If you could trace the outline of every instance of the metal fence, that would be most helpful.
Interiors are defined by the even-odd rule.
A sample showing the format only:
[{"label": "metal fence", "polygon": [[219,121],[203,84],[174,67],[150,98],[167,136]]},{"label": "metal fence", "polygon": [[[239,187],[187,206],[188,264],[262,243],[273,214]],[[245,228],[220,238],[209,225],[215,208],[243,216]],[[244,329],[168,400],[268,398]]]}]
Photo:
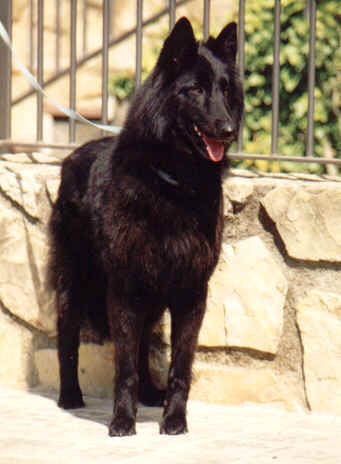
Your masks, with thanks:
[{"label": "metal fence", "polygon": [[[55,43],[56,57],[54,74],[44,81],[44,7],[46,7],[44,0],[30,0],[29,60],[28,67],[32,72],[36,68],[36,79],[41,87],[45,87],[64,76],[69,74],[70,90],[69,107],[72,112],[76,109],[76,75],[77,69],[96,56],[101,56],[102,64],[102,124],[108,125],[108,54],[110,49],[133,35],[136,39],[136,84],[140,86],[142,77],[142,43],[144,28],[168,15],[170,28],[174,25],[177,8],[192,0],[164,0],[164,5],[155,16],[143,19],[143,0],[136,0],[136,26],[118,36],[113,35],[111,23],[113,0],[102,0],[102,45],[94,50],[89,50],[87,45],[88,33],[87,14],[88,0],[82,0],[82,55],[77,54],[77,40],[76,21],[79,10],[77,0],[48,0],[54,2],[56,26]],[[44,141],[43,124],[43,93],[33,88],[11,101],[11,70],[12,56],[11,51],[0,37],[0,148],[9,150],[17,143],[24,148],[36,148],[48,146],[55,148],[74,148],[76,137],[76,120],[70,116],[68,141],[62,144],[48,143]],[[322,158],[314,156],[314,108],[315,62],[316,12],[316,0],[307,0],[307,9],[309,20],[309,54],[307,87],[308,91],[308,105],[306,153],[295,156],[283,156],[278,153],[279,127],[280,57],[280,20],[281,4],[280,0],[274,0],[274,45],[272,73],[272,111],[271,152],[267,155],[243,153],[243,132],[242,127],[239,134],[236,153],[229,154],[233,159],[244,159],[305,162],[341,165],[341,159]],[[16,142],[16,134],[11,134],[11,109],[36,92],[37,117],[36,128],[36,140],[32,142]],[[65,17],[70,19],[70,65],[62,69],[60,61],[60,33],[61,23]],[[244,79],[245,21],[245,8],[246,0],[239,0],[239,23],[238,64],[242,82]],[[0,0],[0,20],[11,37],[12,22],[12,0]],[[203,0],[203,37],[208,38],[210,29],[210,12],[214,5],[214,0]],[[34,14],[37,18],[36,35],[34,33]],[[65,7],[70,9],[65,12]]]}]

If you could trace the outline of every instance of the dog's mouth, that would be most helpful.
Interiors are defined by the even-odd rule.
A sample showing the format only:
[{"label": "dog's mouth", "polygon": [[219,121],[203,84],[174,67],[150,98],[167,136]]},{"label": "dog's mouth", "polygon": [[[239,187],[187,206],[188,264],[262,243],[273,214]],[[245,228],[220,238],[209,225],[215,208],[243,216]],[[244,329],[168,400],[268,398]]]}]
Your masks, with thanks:
[{"label": "dog's mouth", "polygon": [[202,141],[205,147],[207,153],[210,160],[214,162],[218,162],[222,160],[224,156],[225,148],[225,144],[231,142],[233,137],[223,140],[207,136],[199,130],[197,126],[194,123],[194,129]]}]

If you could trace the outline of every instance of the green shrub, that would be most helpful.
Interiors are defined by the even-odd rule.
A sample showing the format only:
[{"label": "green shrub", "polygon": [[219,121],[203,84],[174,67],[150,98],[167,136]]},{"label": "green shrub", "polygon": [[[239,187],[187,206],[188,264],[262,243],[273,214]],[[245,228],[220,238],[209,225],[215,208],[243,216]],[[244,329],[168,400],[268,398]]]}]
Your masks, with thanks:
[{"label": "green shrub", "polygon": [[109,82],[109,93],[117,97],[118,101],[122,101],[131,97],[135,91],[135,76],[131,76],[126,73],[122,72],[114,75],[110,77]]},{"label": "green shrub", "polygon": [[[308,78],[309,28],[309,19],[305,10],[307,2],[303,0],[282,0],[281,5],[280,90],[279,135],[278,150],[280,154],[301,156],[305,154],[308,100],[307,86]],[[248,153],[269,154],[271,150],[271,140],[272,68],[273,58],[274,0],[259,0],[246,2],[246,13],[245,86],[245,112],[244,151]],[[322,157],[327,151],[337,157],[341,157],[341,143],[339,115],[340,111],[341,78],[340,25],[340,5],[338,0],[324,0],[317,2],[316,53],[315,114],[314,155]],[[263,161],[244,161],[235,164],[241,167],[254,168],[268,170],[324,172],[325,167],[316,163],[308,164],[285,162],[278,163]]]}]

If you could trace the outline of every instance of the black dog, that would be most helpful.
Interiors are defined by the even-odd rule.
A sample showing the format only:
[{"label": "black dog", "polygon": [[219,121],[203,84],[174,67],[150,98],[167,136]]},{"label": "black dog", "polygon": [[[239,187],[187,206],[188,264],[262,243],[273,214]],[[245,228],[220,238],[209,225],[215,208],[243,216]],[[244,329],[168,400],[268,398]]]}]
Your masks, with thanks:
[{"label": "black dog", "polygon": [[[236,23],[228,24],[216,39],[210,37],[206,43],[197,43],[189,20],[181,18],[165,42],[154,70],[134,98],[125,124],[118,138],[110,137],[91,142],[78,149],[63,162],[61,184],[50,222],[52,241],[51,263],[52,281],[58,297],[58,347],[61,384],[59,406],[66,408],[77,408],[84,405],[77,375],[78,353],[81,323],[86,319],[103,335],[112,337],[115,343],[115,396],[114,415],[108,432],[112,437],[135,434],[137,399],[148,405],[164,405],[164,413],[160,431],[167,434],[179,434],[187,431],[186,406],[191,380],[191,369],[199,331],[205,310],[208,281],[216,265],[220,250],[223,224],[222,173],[227,163],[224,153],[237,134],[242,112],[242,93],[235,65],[236,45]],[[166,392],[157,390],[150,377],[148,365],[149,341],[152,328],[168,306],[171,314],[171,362]]]}]

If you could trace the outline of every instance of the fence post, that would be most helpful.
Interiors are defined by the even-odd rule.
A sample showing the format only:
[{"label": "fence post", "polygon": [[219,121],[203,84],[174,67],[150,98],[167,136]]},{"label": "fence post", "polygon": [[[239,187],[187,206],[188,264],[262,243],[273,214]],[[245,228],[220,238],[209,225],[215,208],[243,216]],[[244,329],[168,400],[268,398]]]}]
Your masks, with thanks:
[{"label": "fence post", "polygon": [[[11,101],[11,54],[4,41],[0,39],[0,139],[9,139],[11,134],[11,113],[10,109]],[[12,0],[0,0],[0,20],[11,37],[12,11]]]},{"label": "fence post", "polygon": [[[245,49],[244,51],[245,45],[245,0],[239,0],[238,21],[238,66],[240,78],[244,88],[245,66]],[[237,144],[237,152],[239,153],[243,152],[243,134],[244,118],[243,114],[239,130]]]},{"label": "fence post", "polygon": [[281,23],[280,25],[281,4],[280,0],[275,0],[274,25],[274,47],[273,58],[272,81],[272,125],[271,148],[271,155],[278,154],[278,141],[279,119],[279,106],[280,84],[280,31]]},{"label": "fence post", "polygon": [[313,156],[314,152],[314,99],[315,77],[315,53],[316,31],[316,0],[309,0],[308,4],[309,12],[309,48],[308,71],[308,106],[307,137],[307,141],[306,156]]}]

